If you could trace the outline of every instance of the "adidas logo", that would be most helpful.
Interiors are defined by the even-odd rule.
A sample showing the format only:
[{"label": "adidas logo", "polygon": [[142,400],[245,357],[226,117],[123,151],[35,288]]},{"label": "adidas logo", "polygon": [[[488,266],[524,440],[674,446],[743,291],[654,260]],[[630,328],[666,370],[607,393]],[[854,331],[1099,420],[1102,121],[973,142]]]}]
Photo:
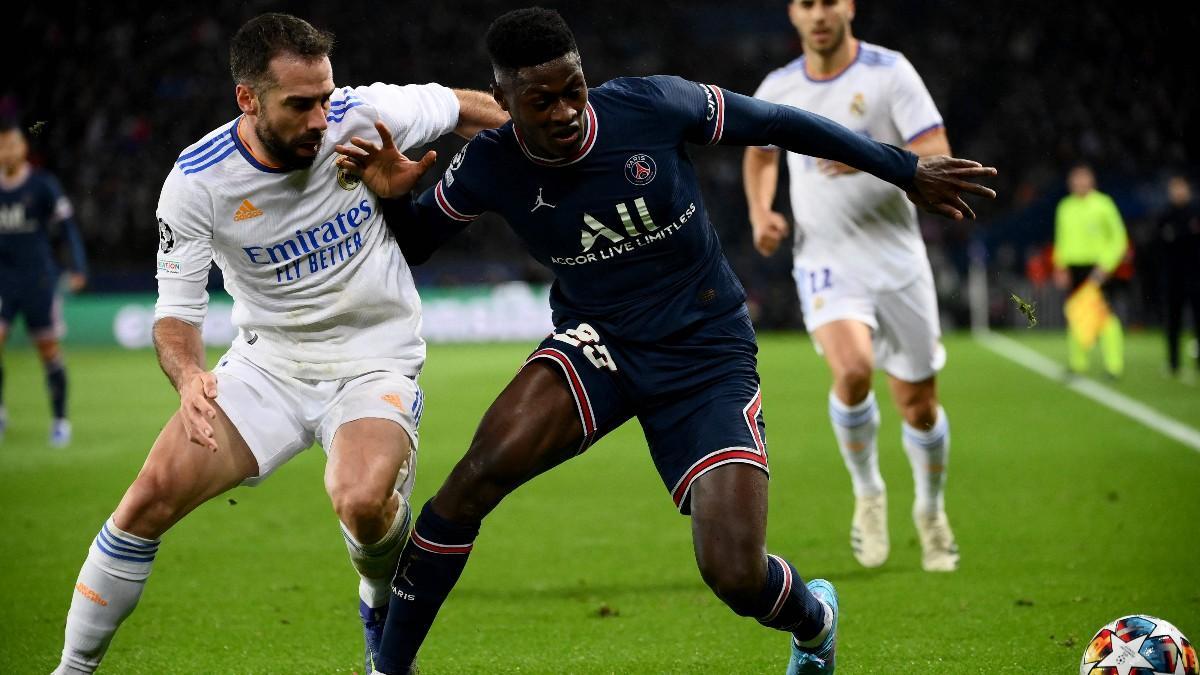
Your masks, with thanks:
[{"label": "adidas logo", "polygon": [[244,199],[240,206],[237,209],[234,215],[234,221],[241,221],[261,216],[265,213],[260,209],[254,206],[248,199]]}]

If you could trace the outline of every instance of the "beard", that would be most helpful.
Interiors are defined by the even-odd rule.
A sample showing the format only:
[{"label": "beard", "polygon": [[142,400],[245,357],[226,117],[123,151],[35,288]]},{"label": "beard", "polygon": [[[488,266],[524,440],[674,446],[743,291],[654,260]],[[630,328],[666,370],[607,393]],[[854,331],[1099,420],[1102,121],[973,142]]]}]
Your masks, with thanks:
[{"label": "beard", "polygon": [[[289,142],[285,140],[272,129],[266,117],[262,116],[257,121],[255,131],[259,140],[270,155],[285,170],[309,169],[313,164],[319,151],[323,137],[322,132],[318,131],[304,134]],[[317,143],[313,156],[302,156],[298,154],[297,149],[302,143]]]}]

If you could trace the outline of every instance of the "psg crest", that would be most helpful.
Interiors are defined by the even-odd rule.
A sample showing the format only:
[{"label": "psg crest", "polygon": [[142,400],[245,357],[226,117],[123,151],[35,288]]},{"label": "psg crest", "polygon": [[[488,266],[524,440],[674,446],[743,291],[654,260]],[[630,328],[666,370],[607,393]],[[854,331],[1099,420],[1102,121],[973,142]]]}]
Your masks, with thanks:
[{"label": "psg crest", "polygon": [[625,164],[625,174],[627,179],[632,183],[636,185],[645,185],[652,181],[656,174],[656,165],[654,161],[650,156],[643,154],[637,154],[630,157]]}]

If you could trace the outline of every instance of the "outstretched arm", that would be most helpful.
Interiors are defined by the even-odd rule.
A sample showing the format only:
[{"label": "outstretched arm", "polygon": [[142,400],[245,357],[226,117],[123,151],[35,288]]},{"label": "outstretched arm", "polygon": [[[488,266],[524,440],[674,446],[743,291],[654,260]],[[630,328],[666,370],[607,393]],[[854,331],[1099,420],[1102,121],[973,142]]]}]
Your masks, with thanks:
[{"label": "outstretched arm", "polygon": [[724,90],[718,90],[722,99],[723,127],[720,132],[719,143],[748,146],[774,145],[789,151],[839,162],[874,175],[903,189],[914,203],[927,211],[955,219],[974,217],[974,213],[961,197],[966,194],[995,198],[995,191],[970,181],[980,177],[995,176],[996,170],[973,161],[944,156],[920,157],[906,150],[871,140],[821,116],[788,106],[774,104]]},{"label": "outstretched arm", "polygon": [[451,220],[440,211],[429,206],[430,200],[418,200],[412,192],[418,180],[434,163],[437,154],[430,151],[418,162],[412,161],[399,152],[387,127],[382,121],[377,121],[375,127],[380,136],[380,145],[359,137],[353,137],[350,145],[338,145],[334,148],[341,155],[337,161],[338,166],[359,177],[380,199],[380,206],[386,224],[396,240],[410,265],[419,265],[427,261],[434,251],[468,225],[469,221],[463,222]]},{"label": "outstretched arm", "polygon": [[482,91],[454,89],[453,91],[459,103],[459,120],[455,130],[456,134],[467,139],[474,137],[481,130],[499,127],[509,121],[509,115],[501,109],[499,105],[491,95]]}]

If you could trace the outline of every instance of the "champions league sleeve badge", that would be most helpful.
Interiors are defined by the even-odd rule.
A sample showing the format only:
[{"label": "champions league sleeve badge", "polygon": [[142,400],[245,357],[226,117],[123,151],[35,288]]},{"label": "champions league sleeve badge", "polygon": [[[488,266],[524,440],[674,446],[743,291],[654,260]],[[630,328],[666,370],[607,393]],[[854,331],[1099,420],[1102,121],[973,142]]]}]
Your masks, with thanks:
[{"label": "champions league sleeve badge", "polygon": [[171,251],[175,244],[175,239],[173,231],[170,227],[162,218],[157,219],[158,224],[159,246],[159,250],[163,253],[167,253]]}]

